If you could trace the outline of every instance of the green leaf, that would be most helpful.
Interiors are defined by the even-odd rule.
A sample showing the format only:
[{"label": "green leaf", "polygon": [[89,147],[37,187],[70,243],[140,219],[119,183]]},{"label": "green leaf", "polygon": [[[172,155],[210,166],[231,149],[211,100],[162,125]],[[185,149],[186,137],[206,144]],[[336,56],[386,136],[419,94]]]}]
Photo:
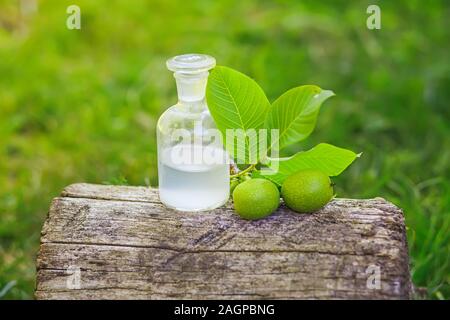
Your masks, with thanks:
[{"label": "green leaf", "polygon": [[[265,122],[267,129],[279,129],[279,150],[294,143],[301,141],[308,137],[314,129],[320,108],[323,102],[335,94],[329,90],[322,90],[320,87],[312,85],[306,85],[297,87],[287,91],[274,102]],[[270,146],[276,146],[273,141]]]},{"label": "green leaf", "polygon": [[259,174],[279,185],[281,185],[288,176],[298,171],[306,169],[317,169],[330,176],[336,176],[343,172],[353,161],[361,155],[349,150],[340,148],[326,143],[322,143],[307,151],[298,153],[291,157],[282,159],[272,159],[267,170],[260,171]]},{"label": "green leaf", "polygon": [[[252,163],[251,159],[257,161],[262,155],[257,155],[258,139],[258,129],[264,128],[264,123],[268,112],[270,108],[270,104],[261,87],[251,78],[233,69],[221,66],[217,66],[209,75],[206,92],[206,96],[208,107],[217,127],[222,133],[227,150],[233,154],[237,163]],[[242,140],[245,144],[245,158],[240,157],[236,146],[238,138],[236,136],[230,137],[226,136],[226,129],[242,129],[236,132],[241,135]]]}]

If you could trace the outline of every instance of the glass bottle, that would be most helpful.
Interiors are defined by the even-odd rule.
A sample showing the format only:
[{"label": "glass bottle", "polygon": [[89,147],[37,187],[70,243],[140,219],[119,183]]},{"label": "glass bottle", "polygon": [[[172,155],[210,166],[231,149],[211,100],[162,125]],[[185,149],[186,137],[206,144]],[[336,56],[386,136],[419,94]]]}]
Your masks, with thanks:
[{"label": "glass bottle", "polygon": [[209,72],[215,65],[215,58],[206,55],[194,54],[188,54],[173,57],[166,62],[169,70],[174,72],[178,94],[178,103],[166,110],[159,119],[157,126],[158,160],[159,194],[161,202],[168,207],[183,211],[200,211],[214,209],[224,204],[229,199],[229,166],[228,155],[224,150],[221,137],[208,110],[205,98],[206,85]]}]

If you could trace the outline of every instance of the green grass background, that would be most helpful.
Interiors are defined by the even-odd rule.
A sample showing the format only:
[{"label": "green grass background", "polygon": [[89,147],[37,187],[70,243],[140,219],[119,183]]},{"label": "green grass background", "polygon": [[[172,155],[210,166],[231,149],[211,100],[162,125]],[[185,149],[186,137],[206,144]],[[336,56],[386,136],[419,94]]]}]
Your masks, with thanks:
[{"label": "green grass background", "polygon": [[[40,230],[51,201],[68,184],[82,181],[96,183],[128,183],[134,185],[157,185],[155,126],[158,116],[176,100],[174,81],[164,62],[173,55],[192,52],[208,53],[216,57],[219,64],[230,66],[250,75],[260,83],[272,101],[287,89],[300,84],[315,84],[334,91],[337,96],[325,104],[320,114],[316,130],[301,147],[309,147],[323,141],[364,153],[349,169],[336,179],[338,196],[360,198],[383,196],[405,210],[413,281],[416,286],[427,288],[427,298],[450,299],[450,56],[450,5],[449,1],[322,1],[172,1],[164,0],[142,1],[72,1],[56,0],[38,1],[37,13],[26,9],[32,0],[13,1],[0,0],[0,298],[28,299],[33,297],[35,282],[35,258],[39,243]],[[366,28],[366,7],[374,2],[382,8],[382,30],[372,32]],[[66,7],[74,3],[81,7],[82,31],[66,29]]]}]

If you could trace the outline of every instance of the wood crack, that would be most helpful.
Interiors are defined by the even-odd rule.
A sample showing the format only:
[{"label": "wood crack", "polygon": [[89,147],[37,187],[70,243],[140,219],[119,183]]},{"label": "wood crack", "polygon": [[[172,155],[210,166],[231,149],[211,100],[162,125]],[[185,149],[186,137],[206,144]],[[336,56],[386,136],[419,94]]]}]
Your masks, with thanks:
[{"label": "wood crack", "polygon": [[340,256],[366,256],[389,257],[391,255],[378,254],[363,252],[357,252],[351,251],[347,252],[329,251],[323,251],[315,249],[308,250],[292,249],[280,249],[266,250],[262,249],[258,250],[238,249],[206,249],[200,249],[196,250],[176,248],[167,246],[141,245],[127,244],[112,244],[98,243],[76,242],[52,241],[44,242],[42,244],[76,245],[87,246],[98,246],[126,248],[152,249],[174,251],[180,254],[214,253],[303,253],[307,254],[312,253],[316,254]]}]

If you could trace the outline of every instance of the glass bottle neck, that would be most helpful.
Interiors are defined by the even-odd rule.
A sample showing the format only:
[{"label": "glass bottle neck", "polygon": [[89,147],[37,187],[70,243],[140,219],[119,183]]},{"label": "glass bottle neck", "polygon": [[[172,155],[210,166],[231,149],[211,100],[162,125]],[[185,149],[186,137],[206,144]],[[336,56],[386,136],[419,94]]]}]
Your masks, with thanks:
[{"label": "glass bottle neck", "polygon": [[206,70],[206,72],[191,74],[181,73],[175,72],[174,75],[176,81],[179,103],[179,104],[184,105],[191,106],[195,105],[199,107],[203,105],[206,109],[205,96],[207,80],[209,74]]}]

